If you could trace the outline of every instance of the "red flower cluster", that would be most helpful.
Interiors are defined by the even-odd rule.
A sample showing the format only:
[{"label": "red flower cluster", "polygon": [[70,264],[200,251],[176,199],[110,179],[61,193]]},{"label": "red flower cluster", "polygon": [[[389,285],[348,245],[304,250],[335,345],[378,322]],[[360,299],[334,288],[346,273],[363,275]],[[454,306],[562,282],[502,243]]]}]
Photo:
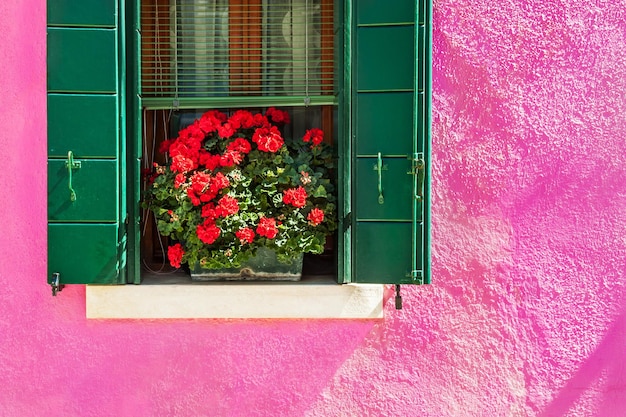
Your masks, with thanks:
[{"label": "red flower cluster", "polygon": [[320,145],[323,141],[324,136],[324,132],[320,129],[316,128],[312,128],[306,132],[303,138],[303,141],[309,143],[307,142],[312,142],[312,147]]},{"label": "red flower cluster", "polygon": [[191,186],[187,188],[187,194],[194,206],[198,206],[203,202],[209,202],[217,196],[220,190],[224,189],[230,185],[228,178],[219,172],[214,176],[200,171],[192,175],[190,179],[191,181]]},{"label": "red flower cluster", "polygon": [[294,207],[301,208],[306,205],[306,200],[307,196],[306,191],[302,186],[298,186],[297,188],[289,189],[284,192],[283,199],[283,203],[293,205]]},{"label": "red flower cluster", "polygon": [[[201,118],[180,131],[177,138],[164,141],[158,150],[169,153],[172,159],[171,170],[178,173],[186,173],[197,169],[203,166],[210,170],[214,170],[220,166],[226,167],[240,164],[243,160],[243,155],[249,153],[251,149],[250,143],[245,138],[236,138],[227,148],[223,155],[214,155],[208,152],[202,147],[204,139],[210,134],[216,134],[222,139],[229,139],[236,133],[237,129],[256,129],[255,133],[259,141],[259,149],[268,152],[275,152],[283,145],[283,140],[277,128],[271,129],[268,117],[258,113],[254,115],[248,111],[238,110],[230,118],[218,111],[214,110],[205,113]],[[288,114],[279,110],[268,113],[272,117],[288,121]]]},{"label": "red flower cluster", "polygon": [[324,219],[324,213],[321,209],[315,208],[313,208],[307,217],[307,221],[308,219],[314,227],[320,224]]},{"label": "red flower cluster", "polygon": [[251,150],[251,144],[244,138],[237,138],[227,146],[227,150],[229,151],[242,153],[244,154],[248,154]]},{"label": "red flower cluster", "polygon": [[236,198],[226,195],[219,200],[218,205],[216,209],[216,213],[218,216],[225,217],[234,214],[236,214],[239,210],[238,200]]},{"label": "red flower cluster", "polygon": [[236,214],[239,210],[238,200],[232,197],[228,196],[224,196],[219,200],[217,208],[212,202],[203,206],[201,212],[201,216],[209,220],[214,220],[220,217],[226,217],[233,214]]},{"label": "red flower cluster", "polygon": [[273,122],[275,123],[284,124],[288,124],[290,123],[290,119],[289,114],[285,111],[280,110],[273,107],[271,107],[266,110],[265,116]]},{"label": "red flower cluster", "polygon": [[[216,110],[208,111],[193,123],[181,130],[176,138],[164,141],[158,150],[169,154],[169,167],[157,167],[155,182],[150,190],[152,198],[145,201],[159,218],[160,231],[178,242],[167,249],[167,256],[171,265],[178,268],[182,262],[198,262],[206,268],[216,268],[246,260],[261,245],[281,248],[281,254],[290,255],[299,251],[317,250],[326,232],[334,230],[334,222],[328,220],[332,207],[309,195],[316,186],[315,182],[323,175],[325,161],[330,161],[331,155],[324,143],[324,132],[316,128],[308,130],[302,139],[307,145],[285,141],[281,132],[282,126],[290,122],[290,113],[271,107],[264,114],[238,110],[229,116]],[[304,163],[297,163],[292,152],[307,151],[312,148],[310,167]],[[318,186],[323,187],[329,181],[325,179]],[[319,225],[329,223],[327,228]]]},{"label": "red flower cluster", "polygon": [[183,255],[184,255],[184,251],[181,244],[177,243],[177,244],[173,245],[168,248],[168,258],[171,265],[176,268],[180,268]]},{"label": "red flower cluster", "polygon": [[227,122],[220,126],[219,126],[217,130],[220,137],[225,138],[230,138],[235,132],[235,128],[229,123]]},{"label": "red flower cluster", "polygon": [[196,232],[199,239],[203,242],[207,244],[211,244],[215,242],[222,232],[212,219],[206,219],[202,224],[198,225]]},{"label": "red flower cluster", "polygon": [[278,230],[276,226],[276,222],[274,218],[261,217],[258,225],[256,229],[256,233],[269,239],[275,238],[278,233]]},{"label": "red flower cluster", "polygon": [[251,243],[253,242],[255,235],[254,231],[250,228],[242,228],[235,233],[236,236],[240,241],[242,245],[246,243],[250,244]]},{"label": "red flower cluster", "polygon": [[253,127],[258,124],[255,120],[253,115],[249,111],[243,110],[238,110],[229,118],[229,122],[232,127],[236,129],[242,128],[249,129]]},{"label": "red flower cluster", "polygon": [[268,128],[266,127],[259,128],[253,133],[252,141],[258,145],[258,149],[265,152],[269,152],[274,153],[278,151],[282,146],[284,142],[279,130],[276,126],[272,126]]}]

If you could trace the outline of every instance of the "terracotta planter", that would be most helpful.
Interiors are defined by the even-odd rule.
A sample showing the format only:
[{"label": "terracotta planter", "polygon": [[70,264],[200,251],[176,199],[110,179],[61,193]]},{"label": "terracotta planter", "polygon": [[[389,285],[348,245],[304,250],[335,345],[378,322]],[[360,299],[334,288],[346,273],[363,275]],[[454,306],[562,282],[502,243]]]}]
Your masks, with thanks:
[{"label": "terracotta planter", "polygon": [[275,251],[265,248],[259,248],[255,257],[250,259],[238,268],[210,269],[203,269],[198,265],[190,271],[192,280],[197,281],[239,280],[259,280],[292,281],[299,281],[302,275],[303,253],[296,258],[290,264],[286,264],[278,262]]}]

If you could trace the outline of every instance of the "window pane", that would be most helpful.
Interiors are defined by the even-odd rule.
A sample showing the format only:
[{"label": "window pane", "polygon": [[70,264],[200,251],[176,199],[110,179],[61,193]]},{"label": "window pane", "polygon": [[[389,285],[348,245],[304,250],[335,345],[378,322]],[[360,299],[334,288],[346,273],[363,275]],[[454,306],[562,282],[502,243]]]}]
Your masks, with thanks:
[{"label": "window pane", "polygon": [[314,97],[333,94],[333,33],[332,0],[168,0],[148,0],[142,6],[142,83],[143,97],[210,98],[241,96],[253,97],[288,96]]}]

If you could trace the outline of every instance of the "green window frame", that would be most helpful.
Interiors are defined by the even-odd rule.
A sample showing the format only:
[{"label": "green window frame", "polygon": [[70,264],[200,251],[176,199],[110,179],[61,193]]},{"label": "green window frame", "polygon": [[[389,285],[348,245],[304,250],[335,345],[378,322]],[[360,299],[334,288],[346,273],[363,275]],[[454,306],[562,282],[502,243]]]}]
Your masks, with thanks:
[{"label": "green window frame", "polygon": [[[337,147],[339,166],[340,233],[338,240],[337,278],[339,283],[427,284],[430,280],[430,149],[432,0],[401,0],[391,7],[383,0],[336,0],[335,45],[342,45],[342,52],[335,56],[336,95],[330,96],[338,114]],[[79,0],[48,0],[48,281],[56,292],[61,284],[111,284],[140,283],[139,236],[140,172],[142,109],[150,100],[142,97],[140,89],[141,67],[139,60],[141,50],[140,3],[132,0],[109,0],[86,4]],[[285,101],[269,97],[261,106],[286,105]]]}]

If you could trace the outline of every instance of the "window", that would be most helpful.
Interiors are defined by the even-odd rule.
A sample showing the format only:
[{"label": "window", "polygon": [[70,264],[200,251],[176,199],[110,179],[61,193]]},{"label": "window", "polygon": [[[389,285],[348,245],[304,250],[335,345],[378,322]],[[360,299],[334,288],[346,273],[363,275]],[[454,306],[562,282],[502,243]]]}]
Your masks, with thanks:
[{"label": "window", "polygon": [[384,0],[350,1],[300,0],[294,1],[154,0],[142,2],[111,0],[89,5],[77,0],[48,0],[48,146],[49,282],[122,284],[141,281],[140,163],[146,137],[168,134],[168,128],[144,129],[195,109],[281,106],[290,108],[303,124],[315,118],[333,135],[339,162],[340,231],[337,235],[335,270],[338,282],[429,283],[429,265],[430,1],[402,0],[389,7]]}]

